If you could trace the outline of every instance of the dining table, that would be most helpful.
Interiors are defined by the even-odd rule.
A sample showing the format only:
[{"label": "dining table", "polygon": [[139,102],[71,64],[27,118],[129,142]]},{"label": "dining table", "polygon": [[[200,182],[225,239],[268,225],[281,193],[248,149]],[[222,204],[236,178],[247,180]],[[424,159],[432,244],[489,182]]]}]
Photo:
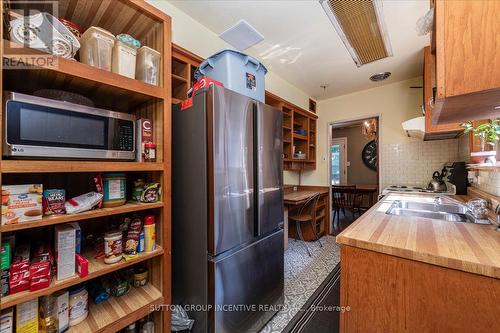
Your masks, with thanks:
[{"label": "dining table", "polygon": [[378,185],[374,184],[348,184],[345,186],[356,186],[356,193],[362,196],[362,197],[366,196],[368,200],[368,207],[364,208],[368,208],[374,205],[375,201],[375,196],[378,190]]}]

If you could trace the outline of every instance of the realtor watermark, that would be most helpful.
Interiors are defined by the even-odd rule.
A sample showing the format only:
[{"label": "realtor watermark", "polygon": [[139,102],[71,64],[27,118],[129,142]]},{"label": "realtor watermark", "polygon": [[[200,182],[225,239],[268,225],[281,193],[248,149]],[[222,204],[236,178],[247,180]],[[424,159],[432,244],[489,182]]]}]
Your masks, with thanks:
[{"label": "realtor watermark", "polygon": [[[288,307],[284,305],[270,304],[218,304],[214,305],[208,304],[187,304],[180,307],[187,312],[209,312],[213,311],[218,312],[277,312],[285,310],[295,310],[295,312],[302,311],[325,312],[340,312],[342,313],[351,311],[351,306],[327,305],[313,305],[306,309],[299,308],[293,309],[294,307]],[[150,311],[173,311],[179,305],[165,304],[161,304],[157,305],[151,305]]]},{"label": "realtor watermark", "polygon": [[2,60],[3,68],[8,70],[23,69],[54,68],[58,67],[58,57],[52,54],[53,49],[56,48],[60,38],[57,34],[57,27],[62,23],[58,22],[54,22],[59,15],[58,1],[44,0],[10,0],[6,10],[9,22],[8,27],[8,33],[11,40],[4,43],[4,56]]}]

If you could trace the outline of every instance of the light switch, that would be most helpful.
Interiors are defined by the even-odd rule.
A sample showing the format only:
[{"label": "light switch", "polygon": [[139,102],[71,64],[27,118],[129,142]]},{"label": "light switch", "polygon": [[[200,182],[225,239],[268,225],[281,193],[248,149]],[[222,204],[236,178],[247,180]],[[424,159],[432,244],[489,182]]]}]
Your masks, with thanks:
[{"label": "light switch", "polygon": [[349,167],[351,165],[350,161],[347,161],[347,166]]}]

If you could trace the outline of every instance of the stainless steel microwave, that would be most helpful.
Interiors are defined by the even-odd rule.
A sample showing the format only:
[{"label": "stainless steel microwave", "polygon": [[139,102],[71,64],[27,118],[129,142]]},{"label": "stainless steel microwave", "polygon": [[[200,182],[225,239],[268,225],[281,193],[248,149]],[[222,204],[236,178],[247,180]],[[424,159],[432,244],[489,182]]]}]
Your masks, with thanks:
[{"label": "stainless steel microwave", "polygon": [[44,98],[7,91],[4,95],[4,106],[3,119],[4,123],[3,152],[4,156],[24,158],[97,159],[135,160],[135,116],[133,115],[85,106],[72,103]]}]

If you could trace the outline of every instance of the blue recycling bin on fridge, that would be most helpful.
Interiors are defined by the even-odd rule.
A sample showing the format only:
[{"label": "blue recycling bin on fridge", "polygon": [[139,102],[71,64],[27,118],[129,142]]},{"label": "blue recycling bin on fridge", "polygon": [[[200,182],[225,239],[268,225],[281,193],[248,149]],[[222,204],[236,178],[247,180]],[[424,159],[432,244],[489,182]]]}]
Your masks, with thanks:
[{"label": "blue recycling bin on fridge", "polygon": [[267,71],[266,67],[256,59],[239,51],[226,49],[211,56],[201,63],[200,67],[195,71],[195,79],[205,76],[209,77],[222,83],[227,88],[249,97],[258,101],[265,102],[265,75]]}]

